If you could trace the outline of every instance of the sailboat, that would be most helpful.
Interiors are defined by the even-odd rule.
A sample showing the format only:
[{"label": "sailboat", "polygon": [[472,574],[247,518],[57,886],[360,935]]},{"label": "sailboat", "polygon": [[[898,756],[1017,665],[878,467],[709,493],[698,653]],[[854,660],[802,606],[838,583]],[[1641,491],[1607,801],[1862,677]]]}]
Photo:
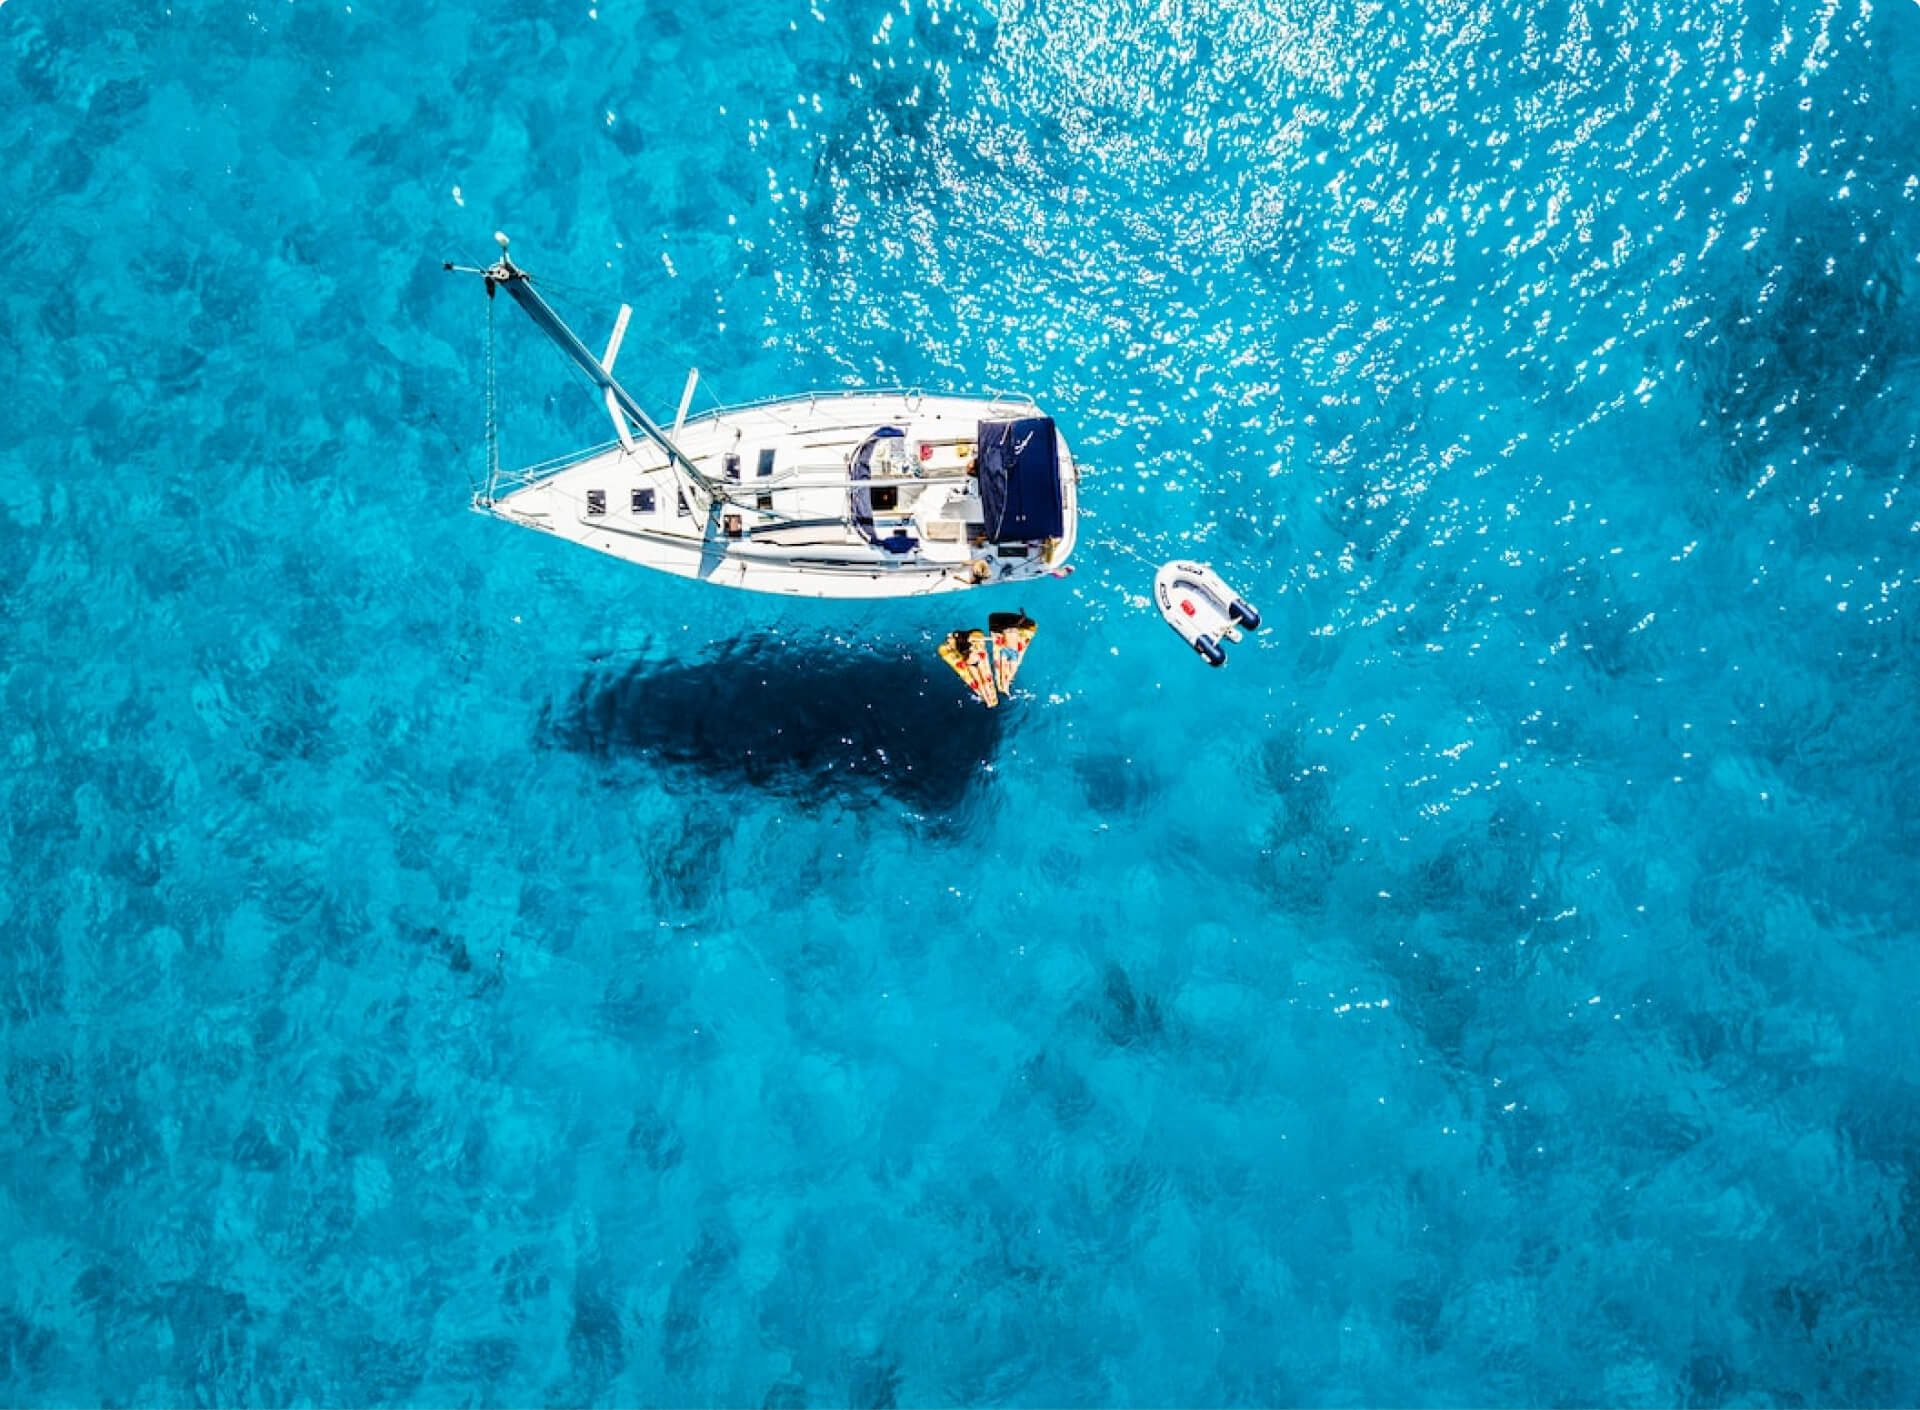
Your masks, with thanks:
[{"label": "sailboat", "polygon": [[816,598],[867,599],[933,595],[1060,575],[1074,547],[1078,509],[1076,466],[1054,422],[1030,397],[937,395],[914,390],[847,390],[812,392],[687,415],[699,374],[691,373],[670,430],[655,422],[613,375],[632,309],[621,306],[603,357],[597,356],[551,307],[496,233],[500,256],[491,267],[462,270],[483,276],[489,299],[502,289],[599,390],[615,440],[522,470],[502,470],[494,460],[473,508],[496,518],[559,537],[647,568],[745,590]]}]

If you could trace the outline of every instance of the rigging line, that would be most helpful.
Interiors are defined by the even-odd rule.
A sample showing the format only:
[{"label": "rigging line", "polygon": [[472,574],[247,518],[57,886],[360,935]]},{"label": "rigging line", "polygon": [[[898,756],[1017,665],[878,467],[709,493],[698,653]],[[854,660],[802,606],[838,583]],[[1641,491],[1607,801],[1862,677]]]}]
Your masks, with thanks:
[{"label": "rigging line", "polygon": [[727,404],[717,395],[715,379],[703,371],[697,393],[707,404],[706,411],[725,411]]},{"label": "rigging line", "polygon": [[1129,555],[1149,566],[1158,566],[1155,562],[1137,549],[1121,542],[1115,536],[1109,535],[1102,538],[1089,538],[1090,542],[1098,546],[1116,550]]},{"label": "rigging line", "polygon": [[[724,504],[737,508],[746,508],[745,504],[738,496],[740,491],[702,474],[675,447],[669,456],[670,463],[677,460],[682,463],[702,492],[717,504]],[[573,305],[565,297],[557,300],[545,298],[545,292],[551,284],[543,275],[537,280],[521,271],[531,287],[548,307],[553,316],[565,322],[565,310]],[[577,368],[596,386],[601,385],[585,367]],[[591,357],[593,350],[586,349]]]},{"label": "rigging line", "polygon": [[[535,281],[558,313],[576,323],[586,322],[593,314],[580,303],[580,299],[604,301],[608,296],[603,293],[578,285],[555,281],[548,276],[542,275]],[[726,412],[731,406],[715,393],[716,381],[709,373],[702,371],[696,405],[703,402],[707,410]]]},{"label": "rigging line", "polygon": [[543,289],[557,292],[570,301],[589,301],[603,305],[610,302],[616,306],[623,301],[616,287],[611,293],[609,287],[594,287],[556,279],[544,274],[538,277],[540,285]]},{"label": "rigging line", "polygon": [[487,304],[486,349],[486,381],[487,467],[488,471],[487,498],[491,501],[499,472],[496,385],[494,298],[489,297]]},{"label": "rigging line", "polygon": [[[738,487],[729,490],[724,482],[716,481],[709,477],[703,480],[696,469],[691,478],[700,489],[716,501],[743,508],[737,496],[741,491]],[[599,386],[585,369],[576,367],[575,371],[592,385]],[[669,457],[669,465],[677,477],[685,472]]]},{"label": "rigging line", "polygon": [[426,414],[426,420],[447,442],[457,460],[468,467],[464,472],[469,483],[470,492],[477,496],[480,488],[473,475],[465,446],[446,427],[435,410],[429,409]]},{"label": "rigging line", "polygon": [[[704,401],[706,410],[723,411],[728,410],[728,404],[719,399],[715,391],[716,380],[708,373],[702,370],[696,396],[696,409]],[[571,304],[566,300],[550,300],[558,310],[564,312]],[[550,287],[549,281],[543,279],[539,282],[542,289]],[[705,414],[696,410],[696,414]]]}]

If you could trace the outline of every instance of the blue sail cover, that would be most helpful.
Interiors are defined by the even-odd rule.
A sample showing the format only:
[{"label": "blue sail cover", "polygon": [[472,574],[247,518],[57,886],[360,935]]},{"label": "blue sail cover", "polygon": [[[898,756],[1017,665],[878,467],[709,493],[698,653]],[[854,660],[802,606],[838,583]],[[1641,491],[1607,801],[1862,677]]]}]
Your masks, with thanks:
[{"label": "blue sail cover", "polygon": [[850,512],[855,527],[868,542],[877,542],[870,486],[872,457],[880,439],[904,437],[904,431],[894,427],[883,427],[876,430],[857,450],[849,468],[850,492]]},{"label": "blue sail cover", "polygon": [[1046,416],[1003,421],[983,421],[978,424],[979,486],[988,538],[997,543],[1023,542],[1063,536],[1064,514],[1054,421]]}]

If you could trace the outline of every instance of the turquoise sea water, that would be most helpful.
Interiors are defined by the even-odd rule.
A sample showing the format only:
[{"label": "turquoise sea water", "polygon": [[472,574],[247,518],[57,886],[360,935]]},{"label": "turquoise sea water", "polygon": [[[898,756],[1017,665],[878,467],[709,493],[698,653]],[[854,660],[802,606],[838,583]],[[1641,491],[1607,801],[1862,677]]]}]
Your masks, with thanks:
[{"label": "turquoise sea water", "polygon": [[[652,3],[7,4],[0,8],[0,749],[0,1403],[1878,1405],[1920,1401],[1920,957],[1915,950],[1920,379],[1920,9],[1908,0],[1601,4],[760,0],[687,12]],[[440,261],[485,259],[498,226],[595,343],[623,297],[639,307],[621,372],[665,413],[690,363],[725,401],[856,381],[1033,390],[1088,463],[1079,572],[1015,600],[1042,624],[1011,705],[979,711],[926,647],[947,613],[778,603],[649,575],[464,512],[482,454],[486,300]],[[606,436],[593,400],[502,300],[503,453],[524,461]],[[1263,609],[1270,628],[1210,673],[1147,605],[1153,562],[1206,558]]]}]

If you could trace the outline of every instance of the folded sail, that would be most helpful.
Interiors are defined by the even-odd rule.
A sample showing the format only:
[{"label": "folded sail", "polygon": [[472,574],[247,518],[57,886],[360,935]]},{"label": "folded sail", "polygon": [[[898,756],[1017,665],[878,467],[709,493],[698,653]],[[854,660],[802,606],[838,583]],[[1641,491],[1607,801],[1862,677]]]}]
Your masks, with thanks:
[{"label": "folded sail", "polygon": [[1039,416],[1000,421],[981,421],[978,426],[978,481],[987,538],[998,544],[1044,541],[1064,534],[1064,509],[1055,424],[1050,417]]}]

